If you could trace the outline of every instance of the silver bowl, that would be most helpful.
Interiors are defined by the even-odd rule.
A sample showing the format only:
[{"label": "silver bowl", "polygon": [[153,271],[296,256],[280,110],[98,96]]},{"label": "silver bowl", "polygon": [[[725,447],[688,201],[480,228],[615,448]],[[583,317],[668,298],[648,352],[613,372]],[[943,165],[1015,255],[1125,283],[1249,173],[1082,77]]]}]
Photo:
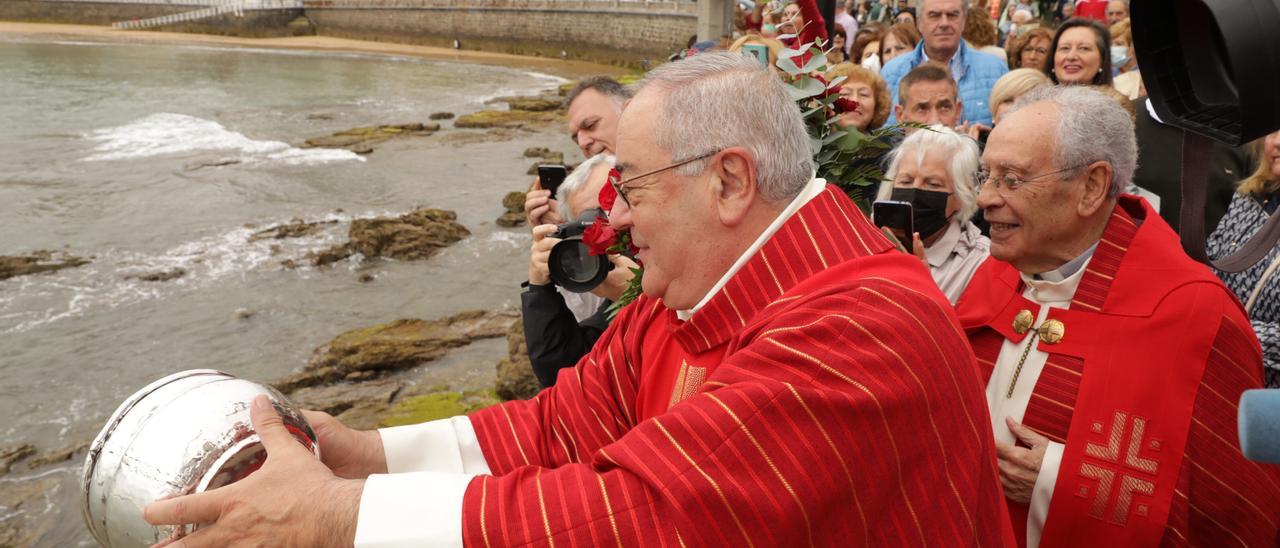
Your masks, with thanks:
[{"label": "silver bowl", "polygon": [[147,546],[189,532],[185,527],[149,525],[142,517],[142,509],[154,500],[206,491],[235,482],[262,466],[266,455],[250,419],[250,403],[259,395],[267,395],[293,435],[319,458],[319,447],[314,432],[299,410],[274,388],[214,370],[200,369],[172,374],[156,381],[130,396],[119,406],[90,446],[82,474],[82,513],[89,530],[100,544],[111,547]]}]

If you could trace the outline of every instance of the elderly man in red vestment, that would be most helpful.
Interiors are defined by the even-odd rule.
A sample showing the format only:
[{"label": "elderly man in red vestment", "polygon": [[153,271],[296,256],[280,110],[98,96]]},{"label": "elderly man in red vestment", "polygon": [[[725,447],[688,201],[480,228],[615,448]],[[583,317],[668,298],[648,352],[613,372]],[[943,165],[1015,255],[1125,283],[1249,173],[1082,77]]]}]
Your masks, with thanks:
[{"label": "elderly man in red vestment", "polygon": [[241,482],[214,491],[152,504],[144,514],[152,523],[211,523],[179,541],[196,547],[245,540],[273,543],[391,545],[550,546],[1006,546],[1012,543],[976,363],[950,307],[919,260],[895,251],[841,191],[813,177],[812,153],[799,111],[775,76],[748,57],[720,52],[665,65],[649,73],[619,122],[617,198],[611,222],[630,230],[645,266],[643,297],[624,309],[588,355],[533,400],[510,402],[462,417],[372,432],[355,432],[315,413],[325,465],[315,462],[281,430],[273,413],[254,407],[269,455],[265,467]]},{"label": "elderly man in red vestment", "polygon": [[1280,521],[1280,469],[1245,461],[1237,444],[1237,402],[1244,389],[1262,387],[1261,349],[1238,302],[1208,269],[1183,254],[1177,236],[1144,200],[1121,193],[1130,184],[1137,160],[1131,117],[1106,95],[1085,87],[1042,89],[1023,98],[992,133],[984,153],[979,202],[991,224],[991,257],[978,271],[956,306],[985,376],[1001,475],[1017,536],[1026,546],[1274,546]]}]

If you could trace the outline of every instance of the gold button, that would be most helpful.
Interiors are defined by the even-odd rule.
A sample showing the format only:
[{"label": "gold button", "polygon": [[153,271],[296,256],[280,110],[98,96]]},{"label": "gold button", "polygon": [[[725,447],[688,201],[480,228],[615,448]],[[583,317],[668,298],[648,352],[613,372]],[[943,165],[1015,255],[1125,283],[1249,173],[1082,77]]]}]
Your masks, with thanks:
[{"label": "gold button", "polygon": [[1060,321],[1055,319],[1051,319],[1044,322],[1039,329],[1039,335],[1042,341],[1048,344],[1055,344],[1061,341],[1065,334],[1065,325]]},{"label": "gold button", "polygon": [[1034,317],[1031,311],[1024,309],[1017,313],[1012,324],[1014,331],[1019,335],[1027,333],[1031,328],[1034,321]]}]

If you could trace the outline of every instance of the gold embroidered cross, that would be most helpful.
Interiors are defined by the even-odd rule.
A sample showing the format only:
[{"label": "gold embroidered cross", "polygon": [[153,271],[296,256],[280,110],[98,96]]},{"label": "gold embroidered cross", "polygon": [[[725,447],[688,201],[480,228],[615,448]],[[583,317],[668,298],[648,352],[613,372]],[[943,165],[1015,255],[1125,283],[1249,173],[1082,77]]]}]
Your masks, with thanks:
[{"label": "gold embroidered cross", "polygon": [[[1088,442],[1085,448],[1085,456],[1096,460],[1083,459],[1079,472],[1081,476],[1096,480],[1089,514],[1093,517],[1123,526],[1128,519],[1135,494],[1152,496],[1156,485],[1145,477],[1154,477],[1159,467],[1158,460],[1140,456],[1146,442],[1148,451],[1159,452],[1161,444],[1158,439],[1144,442],[1146,419],[1120,411],[1115,411],[1109,432],[1105,433],[1106,445]],[[1095,434],[1103,434],[1103,423],[1094,420],[1090,430]],[[1140,503],[1134,509],[1139,516],[1147,516],[1148,505]],[[1091,491],[1088,486],[1081,486],[1076,495],[1088,499]],[[1130,432],[1127,444],[1123,444],[1126,431]],[[1113,489],[1117,493],[1112,502]],[[1108,505],[1112,511],[1107,512]]]}]

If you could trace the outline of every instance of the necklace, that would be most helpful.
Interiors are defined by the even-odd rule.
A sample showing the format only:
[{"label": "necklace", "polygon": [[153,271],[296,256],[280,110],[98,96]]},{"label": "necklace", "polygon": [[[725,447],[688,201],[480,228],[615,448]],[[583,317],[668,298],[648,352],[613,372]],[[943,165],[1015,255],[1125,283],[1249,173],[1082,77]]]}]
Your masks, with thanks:
[{"label": "necklace", "polygon": [[1027,337],[1027,344],[1015,369],[1015,371],[1009,385],[1006,396],[1006,399],[1011,398],[1026,360],[1037,339],[1035,336]]}]

